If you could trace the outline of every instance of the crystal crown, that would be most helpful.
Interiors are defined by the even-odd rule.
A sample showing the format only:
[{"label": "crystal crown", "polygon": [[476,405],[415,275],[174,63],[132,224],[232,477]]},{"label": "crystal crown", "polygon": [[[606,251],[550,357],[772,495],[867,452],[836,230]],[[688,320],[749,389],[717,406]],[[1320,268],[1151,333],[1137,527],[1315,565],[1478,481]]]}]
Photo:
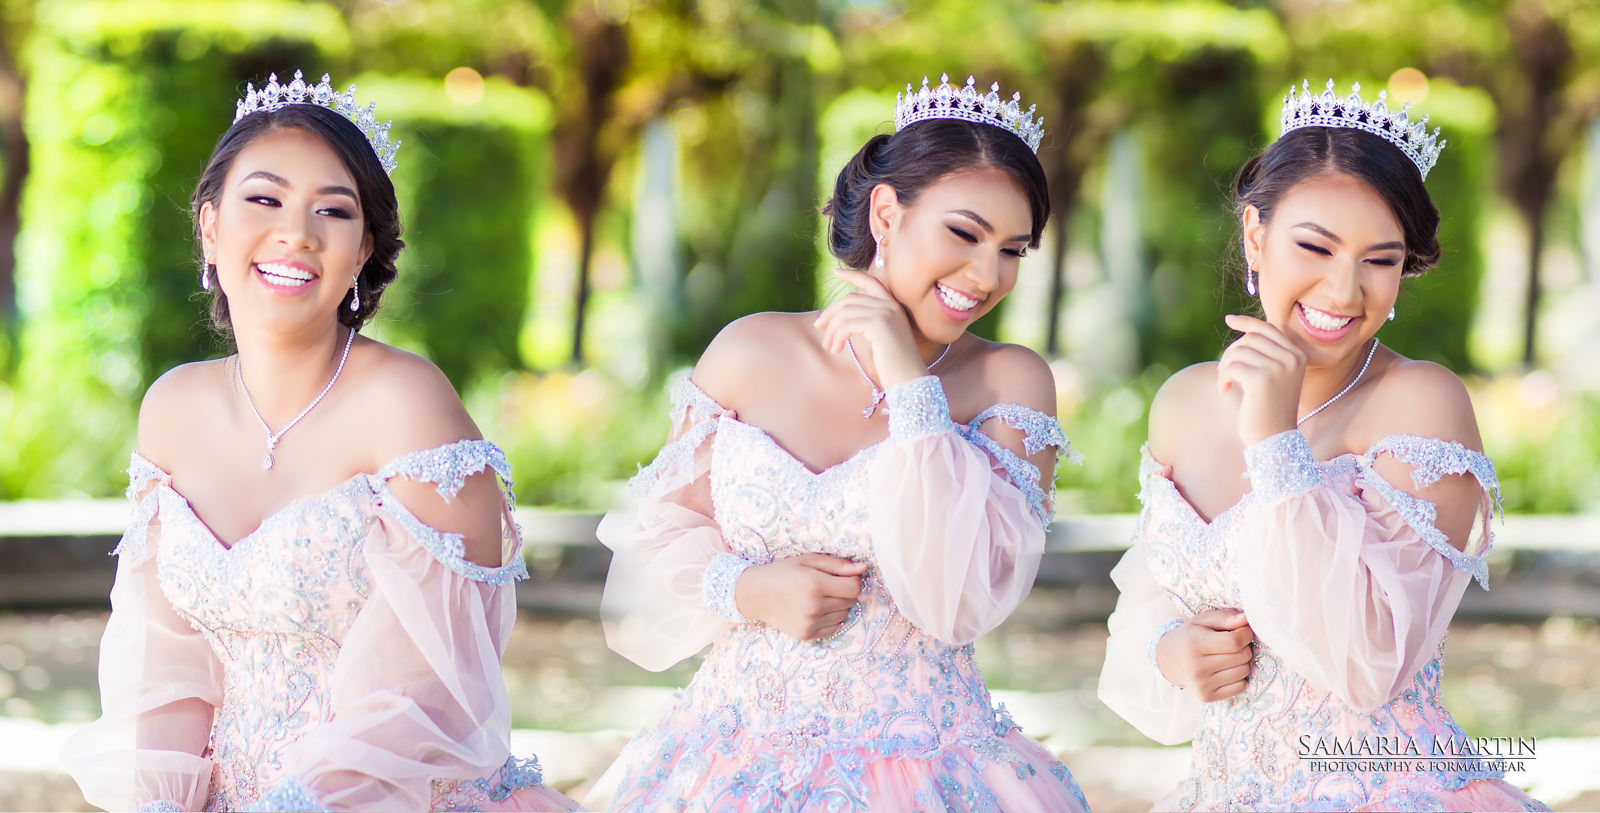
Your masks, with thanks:
[{"label": "crystal crown", "polygon": [[1298,96],[1292,85],[1283,105],[1280,135],[1305,127],[1329,127],[1358,129],[1380,137],[1395,145],[1414,163],[1425,180],[1447,142],[1439,139],[1440,130],[1436,126],[1431,134],[1426,132],[1427,115],[1413,124],[1409,119],[1409,101],[1398,112],[1390,112],[1386,102],[1387,91],[1380,91],[1376,101],[1369,105],[1365,104],[1359,94],[1359,83],[1354,84],[1350,95],[1341,98],[1335,94],[1333,80],[1329,78],[1324,93],[1313,95],[1307,82],[1302,82],[1302,91]]},{"label": "crystal crown", "polygon": [[928,79],[924,77],[921,89],[915,92],[909,83],[904,93],[897,94],[895,125],[897,132],[916,122],[933,119],[956,119],[986,124],[1006,129],[1024,141],[1035,154],[1044,135],[1042,120],[1033,118],[1036,106],[1032,105],[1024,112],[1020,106],[1020,93],[1014,93],[1011,99],[1003,101],[999,94],[999,84],[994,82],[989,93],[983,94],[975,86],[975,79],[969,75],[965,87],[957,89],[948,84],[948,74],[943,74],[938,88],[930,88]]},{"label": "crystal crown", "polygon": [[400,145],[399,141],[390,142],[388,133],[391,122],[378,123],[375,117],[376,103],[370,103],[364,108],[358,107],[355,98],[355,84],[350,85],[344,93],[336,93],[330,84],[327,73],[317,85],[308,85],[303,79],[301,71],[296,70],[292,81],[286,85],[279,84],[275,73],[269,75],[269,82],[258,90],[248,82],[246,95],[237,104],[235,122],[255,112],[274,111],[292,104],[313,104],[335,111],[348,119],[360,129],[368,141],[385,172],[391,174],[396,164],[395,156]]}]

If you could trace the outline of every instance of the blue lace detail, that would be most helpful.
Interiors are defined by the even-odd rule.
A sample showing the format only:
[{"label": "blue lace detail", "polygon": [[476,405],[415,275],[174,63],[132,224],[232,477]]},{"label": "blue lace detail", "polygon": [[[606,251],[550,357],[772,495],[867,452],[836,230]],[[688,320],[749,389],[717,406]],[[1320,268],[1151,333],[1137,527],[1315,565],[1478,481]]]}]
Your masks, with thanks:
[{"label": "blue lace detail", "polygon": [[415,451],[403,455],[380,468],[376,475],[380,481],[400,477],[436,484],[436,490],[447,503],[460,491],[468,477],[492,467],[502,482],[502,488],[509,496],[512,483],[511,468],[500,448],[487,440],[461,440],[434,448]]},{"label": "blue lace detail", "polygon": [[141,805],[135,809],[135,813],[183,813],[183,808],[175,802],[163,799],[161,800],[155,800]]},{"label": "blue lace detail", "polygon": [[325,809],[315,795],[295,778],[290,776],[258,798],[255,802],[244,808],[245,811],[266,813],[272,811],[324,811]]},{"label": "blue lace detail", "polygon": [[[1170,632],[1186,623],[1184,618],[1174,617],[1164,622],[1155,630],[1150,639],[1146,653],[1148,662],[1165,680],[1165,676],[1160,671],[1156,658],[1157,647],[1161,639]],[[1176,688],[1184,688],[1175,684],[1171,684]]]},{"label": "blue lace detail", "polygon": [[927,375],[890,387],[886,392],[886,403],[889,415],[890,438],[899,441],[905,441],[955,428],[950,416],[947,399],[941,382],[936,376]]},{"label": "blue lace detail", "polygon": [[1038,485],[1041,475],[1038,467],[1013,452],[981,431],[982,423],[997,418],[1007,425],[1024,433],[1024,449],[1030,455],[1049,447],[1057,448],[1057,467],[1062,460],[1080,464],[1083,456],[1072,447],[1055,419],[1039,411],[1014,403],[1001,403],[988,407],[967,423],[956,427],[957,431],[963,438],[989,453],[1002,465],[1011,481],[1024,495],[1032,512],[1047,531],[1052,521],[1055,492],[1055,473],[1053,469],[1048,493]]},{"label": "blue lace detail", "polygon": [[128,558],[131,564],[141,563],[148,553],[147,540],[148,527],[157,510],[158,500],[156,493],[149,488],[151,484],[166,477],[166,473],[141,455],[136,452],[131,455],[127,472],[129,476],[129,485],[124,494],[133,505],[133,511],[128,528],[109,555]]},{"label": "blue lace detail", "polygon": [[1487,564],[1484,556],[1492,546],[1492,531],[1488,531],[1489,543],[1480,555],[1469,555],[1455,548],[1437,527],[1437,507],[1430,501],[1410,495],[1394,486],[1378,474],[1373,467],[1378,455],[1386,453],[1413,466],[1412,481],[1418,488],[1426,488],[1446,475],[1471,474],[1491,496],[1495,511],[1503,516],[1498,478],[1491,460],[1482,453],[1471,450],[1456,442],[1404,434],[1384,437],[1360,459],[1358,482],[1377,491],[1419,536],[1458,569],[1471,574],[1483,589],[1489,590]]},{"label": "blue lace detail", "polygon": [[1312,454],[1308,441],[1299,429],[1278,433],[1249,446],[1244,451],[1246,474],[1251,483],[1254,499],[1258,505],[1267,506],[1284,497],[1299,495],[1313,488],[1324,484],[1323,474]]},{"label": "blue lace detail", "polygon": [[689,376],[685,375],[674,380],[668,387],[671,410],[671,424],[674,429],[683,425],[686,419],[692,421],[677,438],[666,444],[648,466],[642,466],[628,483],[627,490],[632,497],[641,498],[650,492],[661,479],[692,463],[695,451],[717,428],[717,419],[729,412],[694,385]]},{"label": "blue lace detail", "polygon": [[704,603],[713,613],[733,623],[741,624],[748,620],[738,611],[734,590],[738,577],[755,563],[731,553],[723,553],[714,557],[704,571],[702,586]]},{"label": "blue lace detail", "polygon": [[470,580],[497,586],[505,585],[529,576],[519,551],[500,567],[485,567],[465,558],[464,537],[460,534],[436,529],[417,518],[385,484],[377,484],[374,489],[378,504],[387,509],[409,534],[438,561],[452,571]]}]

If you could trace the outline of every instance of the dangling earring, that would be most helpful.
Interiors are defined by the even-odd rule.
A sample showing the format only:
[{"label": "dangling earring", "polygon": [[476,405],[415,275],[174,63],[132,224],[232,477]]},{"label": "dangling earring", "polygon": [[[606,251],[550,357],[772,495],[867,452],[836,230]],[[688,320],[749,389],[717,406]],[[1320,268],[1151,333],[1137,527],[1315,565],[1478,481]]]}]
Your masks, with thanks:
[{"label": "dangling earring", "polygon": [[357,312],[360,310],[359,287],[359,275],[353,280],[351,290],[352,294],[349,309],[352,312]]},{"label": "dangling earring", "polygon": [[1392,306],[1387,317],[1387,321],[1391,322],[1395,320],[1396,316],[1395,310]]},{"label": "dangling earring", "polygon": [[1256,282],[1257,274],[1254,261],[1247,261],[1246,287],[1247,293],[1252,297],[1257,296],[1257,284]]},{"label": "dangling earring", "polygon": [[203,257],[203,264],[200,276],[200,284],[203,291],[209,291],[211,287],[210,276],[213,271],[214,267],[210,262],[209,255]]},{"label": "dangling earring", "polygon": [[885,268],[885,261],[883,257],[882,248],[885,237],[881,235],[875,239],[875,252],[873,260],[873,266],[880,269]]}]

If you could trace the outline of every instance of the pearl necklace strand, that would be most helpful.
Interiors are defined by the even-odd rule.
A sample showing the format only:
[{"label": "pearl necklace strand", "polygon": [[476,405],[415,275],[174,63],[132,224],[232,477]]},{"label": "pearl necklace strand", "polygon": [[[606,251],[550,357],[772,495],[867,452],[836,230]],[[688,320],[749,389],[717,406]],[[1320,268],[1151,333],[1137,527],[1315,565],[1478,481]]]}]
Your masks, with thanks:
[{"label": "pearl necklace strand", "polygon": [[[846,343],[852,359],[861,375],[867,382],[871,388],[872,394],[872,400],[862,411],[863,419],[870,419],[880,403],[886,399],[887,395],[886,391],[880,388],[866,372],[858,357],[851,341],[847,338]],[[931,371],[948,353],[953,343],[946,345],[937,358],[927,365],[925,369]]]},{"label": "pearl necklace strand", "polygon": [[242,375],[242,362],[235,365],[240,386],[252,411],[266,434],[266,451],[260,467],[265,471],[270,470],[274,463],[273,451],[280,438],[308,415],[326,396],[336,381],[345,365],[355,333],[355,329],[349,329],[346,342],[338,365],[333,375],[321,391],[300,413],[278,432],[274,433],[270,428],[254,404]]},{"label": "pearl necklace strand", "polygon": [[1379,342],[1375,336],[1366,358],[1356,376],[1338,393],[1307,414],[1299,418],[1296,423],[1297,427],[1325,409],[1347,393],[1359,382],[1369,366]]}]

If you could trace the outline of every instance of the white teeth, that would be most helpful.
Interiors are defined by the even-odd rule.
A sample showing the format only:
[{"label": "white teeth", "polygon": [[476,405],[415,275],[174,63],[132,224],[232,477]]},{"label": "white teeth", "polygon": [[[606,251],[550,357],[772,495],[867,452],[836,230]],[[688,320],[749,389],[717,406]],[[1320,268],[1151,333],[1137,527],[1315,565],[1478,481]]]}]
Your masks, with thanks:
[{"label": "white teeth", "polygon": [[287,287],[299,287],[314,279],[314,275],[301,269],[275,263],[261,263],[256,266],[259,271],[275,284]]},{"label": "white teeth", "polygon": [[937,289],[941,300],[948,306],[955,310],[964,311],[974,308],[981,300],[974,299],[941,284],[937,284]]},{"label": "white teeth", "polygon": [[1302,304],[1301,310],[1308,324],[1319,330],[1330,331],[1338,330],[1352,321],[1352,317],[1336,317]]}]

